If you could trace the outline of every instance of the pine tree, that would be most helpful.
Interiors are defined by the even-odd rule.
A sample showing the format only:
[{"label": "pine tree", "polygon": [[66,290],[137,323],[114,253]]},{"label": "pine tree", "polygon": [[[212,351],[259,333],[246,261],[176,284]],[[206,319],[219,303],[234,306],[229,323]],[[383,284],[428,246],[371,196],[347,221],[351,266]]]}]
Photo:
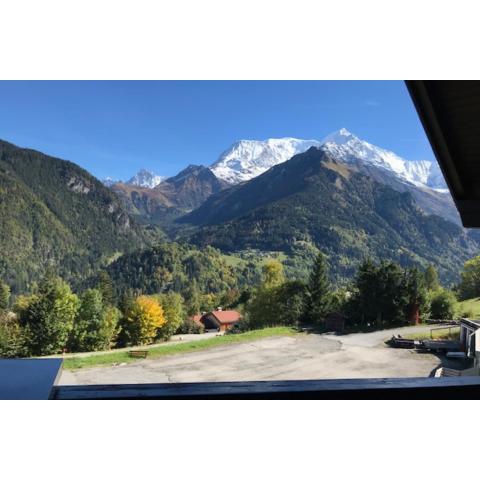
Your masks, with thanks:
[{"label": "pine tree", "polygon": [[325,316],[329,312],[331,305],[331,292],[330,283],[328,277],[326,260],[323,254],[319,253],[314,263],[307,285],[305,307],[305,319],[308,321],[318,323],[322,322]]},{"label": "pine tree", "polygon": [[429,265],[426,269],[424,273],[425,284],[426,288],[430,291],[436,290],[440,287],[438,276],[438,272],[436,268],[432,265]]},{"label": "pine tree", "polygon": [[188,315],[192,316],[200,313],[201,304],[200,299],[200,295],[198,291],[197,284],[195,280],[193,280],[184,292],[184,296],[186,309]]},{"label": "pine tree", "polygon": [[415,266],[406,271],[405,278],[405,291],[408,298],[407,317],[411,323],[418,323],[429,314],[429,305],[427,293],[427,289],[425,285],[425,278]]},{"label": "pine tree", "polygon": [[116,300],[115,293],[112,281],[110,276],[106,271],[101,271],[98,275],[97,288],[101,293],[104,305],[114,305]]}]

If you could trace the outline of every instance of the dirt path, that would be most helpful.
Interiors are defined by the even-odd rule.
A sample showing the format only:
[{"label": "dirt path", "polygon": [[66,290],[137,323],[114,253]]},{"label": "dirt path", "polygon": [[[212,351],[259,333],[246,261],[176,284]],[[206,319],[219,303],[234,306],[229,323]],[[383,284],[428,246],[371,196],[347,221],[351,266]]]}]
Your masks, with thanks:
[{"label": "dirt path", "polygon": [[130,364],[112,367],[98,367],[73,371],[64,371],[59,384],[96,384],[141,383],[266,380],[397,377],[427,377],[440,362],[435,355],[417,353],[411,350],[392,349],[385,346],[382,342],[394,333],[406,334],[410,331],[429,330],[430,327],[408,327],[399,329],[387,330],[378,332],[340,336],[308,334],[301,334],[290,337],[272,337],[248,343],[231,344],[202,351],[149,360],[144,360]]}]

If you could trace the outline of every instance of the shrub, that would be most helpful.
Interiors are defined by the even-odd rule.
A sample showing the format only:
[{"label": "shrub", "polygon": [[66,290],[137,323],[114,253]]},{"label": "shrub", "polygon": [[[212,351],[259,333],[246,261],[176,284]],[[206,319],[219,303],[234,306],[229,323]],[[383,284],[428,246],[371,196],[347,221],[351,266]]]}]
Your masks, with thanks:
[{"label": "shrub", "polygon": [[475,311],[472,309],[467,309],[463,311],[459,314],[460,318],[464,318],[471,319],[475,318]]},{"label": "shrub", "polygon": [[445,320],[449,320],[454,318],[455,314],[455,310],[457,301],[455,296],[453,292],[449,290],[443,289],[439,289],[435,291],[431,299],[431,317],[434,319]]},{"label": "shrub", "polygon": [[0,358],[11,358],[26,356],[25,340],[24,333],[17,320],[14,314],[10,312],[0,312]]},{"label": "shrub", "polygon": [[7,310],[9,306],[10,294],[10,289],[8,285],[1,281],[0,282],[0,310]]},{"label": "shrub", "polygon": [[177,331],[178,334],[197,334],[204,333],[204,326],[200,325],[195,322],[190,318],[185,318]]}]

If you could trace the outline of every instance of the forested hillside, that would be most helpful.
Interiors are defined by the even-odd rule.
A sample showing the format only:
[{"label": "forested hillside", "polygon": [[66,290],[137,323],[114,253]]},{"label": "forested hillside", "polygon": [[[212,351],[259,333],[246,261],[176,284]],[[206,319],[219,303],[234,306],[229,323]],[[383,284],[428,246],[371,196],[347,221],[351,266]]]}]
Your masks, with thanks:
[{"label": "forested hillside", "polygon": [[219,251],[209,246],[201,250],[190,245],[173,243],[163,243],[154,247],[134,252],[124,255],[110,265],[106,269],[111,279],[118,296],[129,290],[135,293],[151,294],[171,291],[180,292],[187,296],[191,295],[193,290],[203,293],[221,293],[231,289],[254,285],[260,279],[260,267],[253,262],[244,262],[240,265],[236,266],[229,265]]},{"label": "forested hillside", "polygon": [[73,163],[48,156],[36,151],[20,148],[0,140],[0,277],[10,284],[14,292],[26,290],[50,268],[73,283],[92,274],[96,269],[124,252],[134,250],[148,243],[147,232],[139,228],[132,220],[115,194],[87,172]]},{"label": "forested hillside", "polygon": [[405,266],[416,264],[426,267],[430,262],[438,265],[441,278],[449,283],[458,279],[459,266],[478,251],[479,244],[464,232],[462,228],[437,216],[423,214],[409,193],[401,193],[364,175],[358,173],[323,150],[313,148],[247,182],[212,196],[198,209],[179,221],[203,227],[189,238],[198,246],[211,245],[228,252],[251,249],[291,252],[298,244],[312,244],[328,255],[334,278],[351,277],[360,261],[367,257],[396,261]]}]

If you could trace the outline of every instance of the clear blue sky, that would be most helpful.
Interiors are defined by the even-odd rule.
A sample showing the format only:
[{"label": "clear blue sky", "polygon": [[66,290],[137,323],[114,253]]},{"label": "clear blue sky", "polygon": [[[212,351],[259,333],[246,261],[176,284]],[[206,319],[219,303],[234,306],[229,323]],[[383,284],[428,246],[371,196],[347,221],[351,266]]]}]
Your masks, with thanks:
[{"label": "clear blue sky", "polygon": [[343,126],[361,138],[411,160],[430,159],[434,157],[403,82],[381,81],[248,81],[194,81],[120,82],[44,81],[40,82],[0,81],[0,138],[21,146],[33,148],[48,154],[73,161],[100,178],[108,176],[125,180],[142,167],[170,177],[189,164],[210,164],[235,141],[242,139],[262,139],[287,136],[320,139]]}]

